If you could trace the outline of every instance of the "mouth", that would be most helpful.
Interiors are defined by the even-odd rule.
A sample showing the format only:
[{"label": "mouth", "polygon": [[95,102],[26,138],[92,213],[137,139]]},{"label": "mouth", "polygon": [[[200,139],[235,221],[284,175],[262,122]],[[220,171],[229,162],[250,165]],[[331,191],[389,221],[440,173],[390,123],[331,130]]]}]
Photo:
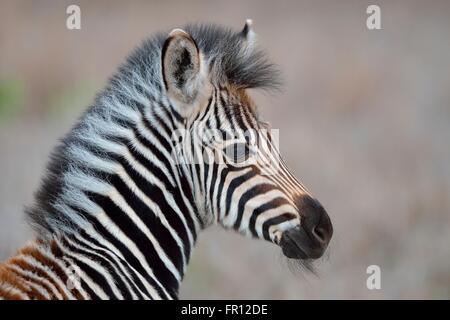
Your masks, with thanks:
[{"label": "mouth", "polygon": [[279,244],[282,249],[283,254],[288,258],[293,259],[301,260],[312,259],[316,259],[321,257],[326,250],[329,242],[318,241],[313,237],[310,236],[304,229],[299,227],[295,227],[295,228],[288,230],[283,233]]}]

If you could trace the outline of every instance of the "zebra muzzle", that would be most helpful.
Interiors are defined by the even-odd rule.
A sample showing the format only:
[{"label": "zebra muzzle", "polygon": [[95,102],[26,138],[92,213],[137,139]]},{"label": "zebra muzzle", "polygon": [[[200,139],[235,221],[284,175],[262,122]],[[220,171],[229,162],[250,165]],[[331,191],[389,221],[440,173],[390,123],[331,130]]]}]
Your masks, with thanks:
[{"label": "zebra muzzle", "polygon": [[320,206],[309,206],[304,213],[304,218],[301,225],[288,230],[283,233],[279,244],[283,251],[283,253],[286,257],[296,259],[316,259],[321,257],[326,250],[333,234],[333,229],[330,218],[324,209]]}]

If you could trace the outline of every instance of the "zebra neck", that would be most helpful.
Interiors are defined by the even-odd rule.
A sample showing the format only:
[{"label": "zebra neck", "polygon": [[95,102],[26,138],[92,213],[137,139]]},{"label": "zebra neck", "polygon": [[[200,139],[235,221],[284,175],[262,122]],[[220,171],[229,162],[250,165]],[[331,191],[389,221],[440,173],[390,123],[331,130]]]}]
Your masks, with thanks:
[{"label": "zebra neck", "polygon": [[64,264],[67,276],[66,284],[69,290],[75,289],[82,295],[91,299],[176,299],[178,294],[178,287],[181,279],[173,279],[166,274],[160,261],[147,259],[136,253],[121,250],[108,243],[103,243],[95,234],[89,235],[87,231],[74,235],[68,235],[50,240],[50,247],[56,260]]},{"label": "zebra neck", "polygon": [[177,297],[175,293],[168,289],[153,276],[146,278],[128,261],[118,253],[107,248],[98,243],[86,243],[86,236],[69,236],[65,235],[49,240],[39,240],[33,241],[21,249],[18,253],[3,264],[0,264],[0,299],[18,299],[22,300],[35,299],[43,300],[54,299],[76,299],[80,300],[93,299],[172,299]]},{"label": "zebra neck", "polygon": [[[89,287],[89,279],[85,283],[89,295],[102,298],[106,295],[122,299],[118,293],[130,292],[130,288],[124,286],[113,289],[112,283],[120,284],[120,272],[101,272],[103,264],[109,265],[105,270],[113,270],[112,263],[117,263],[133,274],[135,286],[145,280],[146,285],[134,293],[144,297],[169,299],[177,297],[179,285],[184,275],[201,223],[187,176],[180,173],[172,161],[157,147],[162,145],[161,137],[151,130],[150,124],[143,127],[131,128],[136,132],[128,139],[114,139],[112,143],[121,143],[121,153],[105,153],[105,159],[116,164],[115,170],[108,172],[92,170],[90,177],[84,177],[83,185],[79,186],[87,200],[87,205],[67,206],[65,212],[72,212],[71,217],[81,216],[83,221],[76,232],[64,233],[59,242],[64,256],[78,250],[92,266],[69,257],[81,271],[84,278],[93,279],[96,285]],[[118,261],[110,262],[109,255],[116,257]]]},{"label": "zebra neck", "polygon": [[[97,253],[102,251],[96,247],[102,247],[126,263],[157,290],[156,297],[167,298],[176,297],[180,282],[183,278],[198,232],[204,225],[195,199],[191,173],[181,169],[173,155],[174,143],[172,137],[173,132],[184,126],[183,120],[166,100],[142,96],[138,99],[116,98],[112,92],[109,96],[105,94],[98,98],[94,107],[88,110],[55,151],[48,167],[48,173],[38,192],[35,205],[28,209],[28,215],[40,238],[47,239],[61,239],[69,243],[72,239],[77,244]],[[148,293],[151,298],[156,295]]]}]

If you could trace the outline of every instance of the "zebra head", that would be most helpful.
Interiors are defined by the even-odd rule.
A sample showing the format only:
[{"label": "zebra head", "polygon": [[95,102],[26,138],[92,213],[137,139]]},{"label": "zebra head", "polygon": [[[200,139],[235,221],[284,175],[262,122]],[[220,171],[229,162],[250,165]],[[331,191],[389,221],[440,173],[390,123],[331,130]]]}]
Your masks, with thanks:
[{"label": "zebra head", "polygon": [[248,94],[247,88],[268,87],[278,84],[275,79],[276,71],[255,44],[255,35],[251,27],[251,21],[247,21],[243,30],[237,33],[210,26],[172,30],[162,47],[162,73],[167,97],[184,125],[174,136],[175,145],[174,154],[180,173],[186,178],[205,226],[215,222],[246,235],[267,240],[280,246],[285,256],[296,259],[314,259],[322,256],[331,238],[333,231],[330,219],[323,207],[287,168],[278,151],[278,133],[258,118],[254,103]]}]

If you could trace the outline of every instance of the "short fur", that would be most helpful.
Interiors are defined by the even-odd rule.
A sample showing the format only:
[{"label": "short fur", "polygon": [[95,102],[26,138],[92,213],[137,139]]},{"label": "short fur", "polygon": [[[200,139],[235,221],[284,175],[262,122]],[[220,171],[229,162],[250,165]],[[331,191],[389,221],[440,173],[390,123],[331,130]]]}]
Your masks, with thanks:
[{"label": "short fur", "polygon": [[[82,116],[78,122],[60,143],[51,156],[46,175],[36,195],[35,205],[27,209],[29,221],[41,236],[73,230],[75,226],[73,222],[77,217],[70,209],[74,202],[85,206],[89,205],[89,201],[76,186],[82,179],[86,184],[99,182],[94,173],[89,172],[89,162],[101,160],[102,151],[95,142],[106,136],[110,136],[112,131],[119,136],[120,128],[133,121],[137,109],[148,108],[155,102],[169,105],[165,92],[161,71],[161,52],[168,33],[160,33],[154,37],[146,41],[133,52],[110,80],[106,88],[97,96],[93,104]],[[209,24],[187,25],[184,30],[189,33],[196,42],[207,63],[212,82],[219,85],[231,85],[237,88],[258,88],[269,89],[279,87],[278,70],[268,61],[264,52],[248,42],[245,34],[249,31],[235,32],[225,27]],[[93,150],[98,157],[94,159],[77,151],[79,146]],[[87,176],[89,181],[84,180]]]}]

